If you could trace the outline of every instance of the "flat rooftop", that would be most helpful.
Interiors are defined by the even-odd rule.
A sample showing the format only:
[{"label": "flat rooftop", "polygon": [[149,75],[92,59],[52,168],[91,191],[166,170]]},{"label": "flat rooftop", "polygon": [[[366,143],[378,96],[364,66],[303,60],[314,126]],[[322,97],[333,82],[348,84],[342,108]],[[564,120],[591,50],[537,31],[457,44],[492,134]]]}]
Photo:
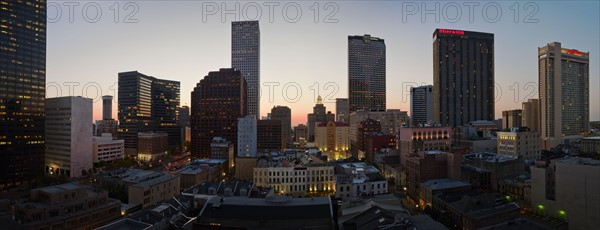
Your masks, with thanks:
[{"label": "flat rooftop", "polygon": [[432,190],[437,190],[462,187],[469,186],[471,184],[460,181],[452,181],[446,178],[442,178],[444,179],[433,179],[422,183],[423,185],[424,186]]},{"label": "flat rooftop", "polygon": [[489,162],[506,162],[515,160],[519,160],[517,156],[513,156],[494,153],[486,152],[482,152],[478,153],[473,153],[464,155],[464,159],[467,160],[471,160],[478,159],[483,160]]},{"label": "flat rooftop", "polygon": [[125,218],[118,221],[95,229],[96,230],[142,230],[151,229],[152,225],[138,221],[127,218]]}]

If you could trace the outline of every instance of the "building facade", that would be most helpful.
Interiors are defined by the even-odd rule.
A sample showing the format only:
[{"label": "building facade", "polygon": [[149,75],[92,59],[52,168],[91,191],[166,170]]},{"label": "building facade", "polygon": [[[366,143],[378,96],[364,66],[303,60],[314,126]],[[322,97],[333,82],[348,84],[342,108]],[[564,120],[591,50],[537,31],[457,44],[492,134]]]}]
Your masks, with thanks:
[{"label": "building facade", "polygon": [[145,161],[150,161],[166,155],[168,152],[169,147],[168,142],[168,134],[166,133],[142,132],[138,133],[138,153],[137,155],[138,159]]},{"label": "building facade", "polygon": [[308,137],[307,141],[310,142],[314,142],[315,140],[315,131],[316,125],[320,123],[325,122],[335,121],[335,114],[333,114],[329,111],[326,112],[326,108],[323,103],[322,97],[318,95],[317,99],[317,102],[313,108],[313,113],[308,114],[307,117],[307,127]]},{"label": "building facade", "polygon": [[540,119],[541,125],[540,133],[543,139],[543,148],[548,149],[552,148],[568,139],[578,138],[584,133],[589,132],[589,52],[583,52],[573,49],[562,48],[561,43],[557,42],[552,42],[546,46],[538,48],[539,74]]},{"label": "building facade", "polygon": [[238,118],[242,118],[246,116],[247,110],[247,95],[246,91],[247,87],[246,82],[240,71],[235,69],[221,69],[218,71],[212,71],[199,82],[194,89],[191,95],[191,108],[192,112],[191,119],[191,153],[193,158],[208,158],[210,155],[210,144],[213,138],[217,136],[224,138],[234,143],[237,143],[237,130]]},{"label": "building facade", "polygon": [[46,2],[12,1],[4,1],[0,11],[0,46],[5,48],[0,50],[0,105],[0,189],[18,186],[41,177],[44,172],[45,109],[46,87],[46,26],[47,17]]},{"label": "building facade", "polygon": [[523,116],[522,115],[522,110],[518,109],[514,110],[512,110],[502,111],[502,129],[507,130],[517,127],[518,128],[523,126],[522,123]]},{"label": "building facade", "polygon": [[92,99],[79,97],[60,97],[46,99],[46,136],[45,167],[46,173],[56,175],[65,175],[71,177],[81,177],[84,171],[90,170],[93,166],[93,160],[91,152],[92,148]]},{"label": "building facade", "polygon": [[316,126],[315,137],[315,144],[317,148],[324,152],[337,151],[345,151],[349,149],[349,139],[348,135],[349,131],[349,126],[347,123],[337,122],[328,122],[324,123],[321,123]]},{"label": "building facade", "polygon": [[104,133],[100,136],[92,137],[92,150],[93,162],[96,163],[102,161],[106,162],[124,159],[124,140],[114,140],[112,135],[108,133]]},{"label": "building facade", "polygon": [[239,70],[247,83],[247,91],[248,105],[246,114],[253,115],[258,119],[260,116],[260,34],[259,21],[232,21],[231,42],[231,59],[232,67]]},{"label": "building facade", "polygon": [[538,160],[541,156],[541,140],[540,136],[538,132],[534,132],[527,128],[512,128],[511,131],[505,132],[497,132],[497,153],[507,155],[516,156],[521,159],[528,160]]},{"label": "building facade", "polygon": [[349,121],[349,113],[350,115],[349,108],[349,99],[347,98],[336,98],[336,120],[337,122],[341,122],[348,123]]},{"label": "building facade", "polygon": [[247,116],[243,118],[238,118],[238,127],[237,154],[238,157],[255,157],[257,154],[257,119],[253,116]]},{"label": "building facade", "polygon": [[445,126],[456,127],[477,120],[494,120],[495,115],[494,54],[494,34],[458,30],[436,29],[433,35],[433,60],[434,66],[433,103],[433,111],[435,123]]},{"label": "building facade", "polygon": [[416,126],[428,124],[433,122],[433,85],[425,85],[427,86],[413,87],[411,89],[411,102],[410,106],[411,114],[411,126]]},{"label": "building facade", "polygon": [[383,39],[366,35],[358,36],[348,36],[348,65],[349,95],[349,111],[352,112],[360,110],[367,111],[386,111],[386,46]]},{"label": "building facade", "polygon": [[278,120],[257,120],[257,135],[256,144],[258,153],[264,153],[274,151],[279,151],[283,149],[281,138],[282,126],[282,122]]},{"label": "building facade", "polygon": [[540,132],[540,110],[539,99],[528,99],[528,101],[522,103],[522,126],[527,127],[531,130],[531,131]]},{"label": "building facade", "polygon": [[299,143],[303,142],[307,142],[308,138],[308,130],[307,126],[303,124],[300,124],[294,127],[294,141]]},{"label": "building facade", "polygon": [[274,106],[271,110],[271,120],[277,120],[281,121],[282,130],[281,133],[282,134],[281,139],[282,142],[281,145],[284,149],[285,148],[292,143],[291,134],[291,110],[289,107],[285,106]]}]

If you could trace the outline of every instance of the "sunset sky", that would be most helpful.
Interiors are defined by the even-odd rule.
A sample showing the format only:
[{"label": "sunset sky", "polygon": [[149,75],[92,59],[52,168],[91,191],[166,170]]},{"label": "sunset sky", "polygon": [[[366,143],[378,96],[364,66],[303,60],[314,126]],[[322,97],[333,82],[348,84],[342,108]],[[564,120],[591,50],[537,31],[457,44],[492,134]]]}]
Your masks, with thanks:
[{"label": "sunset sky", "polygon": [[[69,6],[61,1],[49,2],[47,36],[47,97],[78,95],[94,98],[94,120],[101,119],[101,95],[115,95],[114,118],[117,114],[117,73],[136,70],[147,75],[181,82],[181,105],[189,105],[191,90],[208,72],[230,67],[231,20],[253,19],[257,14],[255,6],[260,6],[261,52],[261,81],[262,85],[261,116],[265,116],[275,104],[291,107],[293,125],[306,122],[306,114],[311,112],[318,94],[323,96],[328,110],[335,112],[335,98],[347,98],[347,36],[368,34],[385,39],[387,50],[387,108],[410,110],[408,87],[412,85],[433,84],[432,34],[436,28],[442,28],[495,33],[495,78],[497,85],[496,119],[500,117],[502,110],[521,108],[521,103],[529,98],[537,98],[537,48],[554,41],[561,42],[563,47],[590,52],[590,120],[600,120],[600,58],[600,3],[596,1],[560,1],[538,2],[526,6],[524,2],[494,2],[503,11],[497,15],[496,8],[488,7],[486,15],[484,9],[485,2],[474,8],[473,21],[469,21],[469,8],[463,5],[461,14],[456,14],[456,7],[446,2],[354,1],[334,2],[329,5],[322,1],[316,8],[314,1],[297,1],[302,13],[296,16],[294,7],[288,4],[286,17],[282,11],[287,1],[276,6],[270,21],[266,2],[258,2],[254,5],[243,1],[210,2],[192,1],[139,1],[129,5],[124,2],[104,1],[92,6],[82,2],[74,8],[72,18],[69,17]],[[440,4],[440,21],[436,23],[434,14],[424,15],[402,13],[412,10],[414,6],[435,9],[436,2]],[[204,12],[215,9],[211,7],[234,9],[237,2],[247,13],[221,15],[221,10],[212,16]],[[276,85],[271,98],[267,85]],[[317,7],[319,9],[318,22],[314,22]],[[99,5],[102,15],[96,15],[95,10]],[[290,86],[287,92],[281,92],[286,84]],[[292,86],[300,86],[300,93]],[[67,85],[76,85],[71,91]],[[331,20],[325,23],[328,14]]]}]

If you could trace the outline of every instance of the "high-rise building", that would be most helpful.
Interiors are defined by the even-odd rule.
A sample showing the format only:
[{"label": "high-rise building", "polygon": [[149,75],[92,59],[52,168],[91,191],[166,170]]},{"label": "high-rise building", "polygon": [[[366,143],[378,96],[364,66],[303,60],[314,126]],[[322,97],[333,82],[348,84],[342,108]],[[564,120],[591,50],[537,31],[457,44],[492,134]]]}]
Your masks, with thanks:
[{"label": "high-rise building", "polygon": [[323,104],[322,97],[318,95],[317,102],[313,108],[313,113],[311,113],[307,115],[308,127],[308,142],[314,142],[315,138],[315,129],[316,125],[323,122],[327,122],[334,121],[335,119],[335,114],[333,114],[329,111],[326,112],[326,108]]},{"label": "high-rise building", "polygon": [[307,132],[308,127],[307,126],[303,124],[300,124],[294,127],[294,141],[299,143],[302,142],[306,142],[307,140],[308,130]]},{"label": "high-rise building", "polygon": [[93,166],[92,146],[92,117],[93,119],[92,99],[79,97],[71,97],[64,97],[50,98],[46,99],[46,117],[45,164],[45,169],[46,173],[56,175],[65,175],[71,177],[82,177],[84,171],[90,170]]},{"label": "high-rise building", "polygon": [[349,121],[349,99],[347,98],[336,98],[336,120],[337,122],[341,122],[348,123]]},{"label": "high-rise building", "polygon": [[493,121],[495,116],[494,71],[494,34],[458,30],[436,29],[433,35],[433,60],[434,66],[433,103],[434,122],[444,126],[457,127],[472,121],[481,120]]},{"label": "high-rise building", "polygon": [[502,129],[510,129],[516,127],[522,127],[522,110],[518,109],[514,109],[516,110],[512,110],[502,111]]},{"label": "high-rise building", "polygon": [[179,118],[179,125],[182,127],[189,127],[190,125],[190,108],[187,106],[181,106],[179,109],[179,114],[178,112]]},{"label": "high-rise building", "polygon": [[348,36],[348,75],[349,83],[349,112],[353,112],[358,110],[371,111],[386,111],[386,48],[384,40],[379,38],[368,35],[362,36]]},{"label": "high-rise building", "polygon": [[520,159],[531,160],[538,160],[541,156],[541,142],[540,136],[538,132],[532,131],[528,128],[524,127],[517,127],[509,129],[510,131],[497,132],[497,153],[512,156],[516,156]]},{"label": "high-rise building", "polygon": [[137,136],[139,132],[145,132],[154,131],[167,133],[169,137],[169,146],[172,151],[177,151],[181,149],[181,131],[178,122],[178,110],[180,99],[180,83],[175,81],[164,80],[142,74],[136,71],[119,73],[118,92],[118,107],[119,127],[118,132],[119,138],[125,140],[125,149],[127,155],[133,155],[137,154]]},{"label": "high-rise building", "polygon": [[238,69],[242,74],[246,81],[248,86],[247,92],[248,101],[247,114],[260,118],[260,34],[259,21],[237,21],[232,22],[231,45],[231,60],[232,68]]},{"label": "high-rise building", "polygon": [[589,52],[583,52],[573,49],[562,48],[560,42],[553,42],[544,47],[538,48],[539,74],[539,86],[541,134],[543,141],[543,148],[548,149],[552,148],[568,139],[576,138],[589,130]]},{"label": "high-rise building", "polygon": [[255,117],[250,115],[243,118],[238,118],[238,123],[237,130],[238,128],[237,150],[237,157],[255,157],[257,154],[257,121]]},{"label": "high-rise building", "polygon": [[281,151],[283,147],[281,143],[282,122],[278,120],[257,120],[257,149],[258,153],[268,153],[272,151]]},{"label": "high-rise building", "polygon": [[40,178],[43,173],[44,157],[44,124],[46,69],[46,1],[2,1],[0,9],[0,47],[0,189],[21,185],[35,179]]},{"label": "high-rise building", "polygon": [[530,99],[526,102],[522,102],[522,126],[527,127],[532,131],[539,132],[540,126],[540,121],[539,123],[540,118],[539,105],[539,99]]},{"label": "high-rise building", "polygon": [[285,106],[276,106],[272,108],[271,113],[271,117],[270,115],[271,120],[277,120],[281,121],[282,133],[281,141],[282,141],[281,145],[283,148],[287,148],[292,142],[291,137],[291,110],[289,107]]},{"label": "high-rise building", "polygon": [[[210,145],[214,137],[221,137],[227,139],[233,143],[237,143],[238,130],[237,132],[238,118],[244,118],[247,114],[247,96],[246,92],[247,86],[246,81],[239,70],[229,68],[210,72],[195,87],[191,94],[191,133],[192,137],[191,142],[191,153],[194,158],[209,158],[211,152]],[[235,151],[237,153],[237,146]]]},{"label": "high-rise building", "polygon": [[411,88],[411,103],[410,107],[411,113],[411,126],[425,125],[433,121],[433,85],[427,85],[425,86],[415,87]]},{"label": "high-rise building", "polygon": [[103,118],[101,119],[106,120],[112,120],[112,104],[113,96],[109,95],[104,95],[106,96],[102,96],[103,106]]}]

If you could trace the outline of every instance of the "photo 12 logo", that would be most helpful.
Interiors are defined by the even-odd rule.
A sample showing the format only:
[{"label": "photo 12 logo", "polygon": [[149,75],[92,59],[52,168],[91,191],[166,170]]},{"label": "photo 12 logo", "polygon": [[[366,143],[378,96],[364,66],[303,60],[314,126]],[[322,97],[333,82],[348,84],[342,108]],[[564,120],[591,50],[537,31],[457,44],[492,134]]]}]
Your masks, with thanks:
[{"label": "photo 12 logo", "polygon": [[539,19],[536,17],[539,10],[539,5],[534,2],[458,2],[443,2],[425,1],[423,2],[402,2],[401,5],[402,22],[406,24],[409,20],[418,21],[425,23],[432,21],[439,24],[442,20],[447,23],[467,22],[474,23],[478,19],[482,19],[486,22],[491,23],[495,23],[501,21],[504,16],[509,16],[513,23],[538,23]]},{"label": "photo 12 logo", "polygon": [[296,23],[302,20],[310,20],[315,23],[338,23],[339,19],[336,16],[340,8],[338,4],[334,2],[289,2],[285,1],[279,2],[242,2],[224,1],[222,2],[202,2],[202,22],[206,24],[209,20],[217,20],[222,23],[226,23],[228,20],[239,21],[268,19],[270,23],[276,22],[278,20],[290,23]]},{"label": "photo 12 logo", "polygon": [[139,5],[134,2],[108,2],[104,1],[96,2],[92,1],[76,2],[67,1],[61,2],[47,2],[47,22],[50,23],[66,22],[73,23],[77,20],[84,19],[82,20],[88,23],[96,23],[102,20],[110,20],[116,23],[137,23],[140,21],[135,17],[139,11]]}]

